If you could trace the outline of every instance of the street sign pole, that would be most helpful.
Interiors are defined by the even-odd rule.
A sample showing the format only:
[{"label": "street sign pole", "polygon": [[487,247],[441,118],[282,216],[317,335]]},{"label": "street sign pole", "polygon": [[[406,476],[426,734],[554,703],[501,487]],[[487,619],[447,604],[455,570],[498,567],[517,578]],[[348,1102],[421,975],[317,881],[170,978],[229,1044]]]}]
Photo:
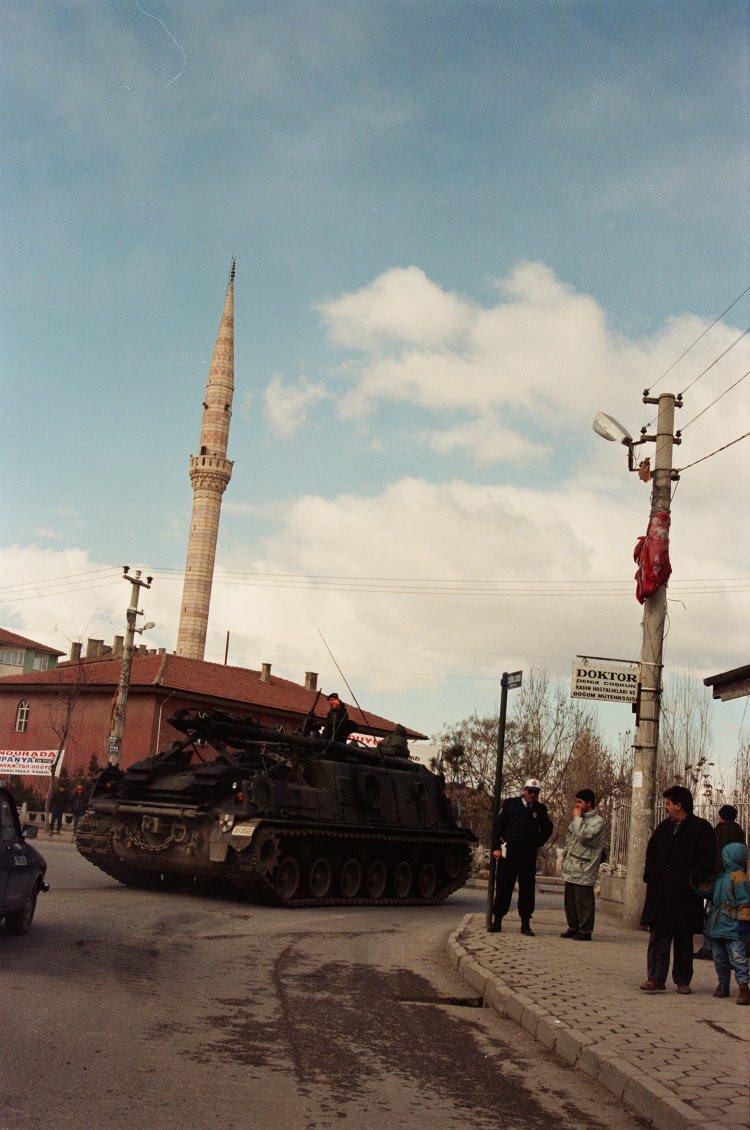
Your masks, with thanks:
[{"label": "street sign pole", "polygon": [[490,831],[490,851],[486,916],[486,930],[490,929],[493,923],[493,911],[498,867],[492,851],[494,827],[499,813],[503,776],[508,688],[521,687],[522,672],[518,671],[513,673],[504,672],[501,678],[501,694],[497,746],[497,754]]}]

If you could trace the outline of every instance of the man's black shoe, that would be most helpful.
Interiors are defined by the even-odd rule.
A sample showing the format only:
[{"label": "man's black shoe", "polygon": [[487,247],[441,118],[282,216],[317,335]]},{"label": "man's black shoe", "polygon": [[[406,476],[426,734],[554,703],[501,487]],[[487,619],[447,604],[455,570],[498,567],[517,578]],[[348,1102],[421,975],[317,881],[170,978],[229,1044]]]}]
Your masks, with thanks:
[{"label": "man's black shoe", "polygon": [[487,927],[487,932],[494,933],[501,933],[501,923],[495,923]]},{"label": "man's black shoe", "polygon": [[699,960],[713,960],[713,955],[712,950],[704,946],[697,951],[693,953],[693,958]]},{"label": "man's black shoe", "polygon": [[520,931],[522,935],[529,936],[533,937],[535,934],[531,927],[530,923],[528,921],[524,921],[521,926]]},{"label": "man's black shoe", "polygon": [[559,937],[569,939],[577,936],[577,931],[572,929],[568,929],[561,933]]},{"label": "man's black shoe", "polygon": [[573,940],[584,941],[591,941],[592,935],[589,933],[580,932],[575,935]]}]

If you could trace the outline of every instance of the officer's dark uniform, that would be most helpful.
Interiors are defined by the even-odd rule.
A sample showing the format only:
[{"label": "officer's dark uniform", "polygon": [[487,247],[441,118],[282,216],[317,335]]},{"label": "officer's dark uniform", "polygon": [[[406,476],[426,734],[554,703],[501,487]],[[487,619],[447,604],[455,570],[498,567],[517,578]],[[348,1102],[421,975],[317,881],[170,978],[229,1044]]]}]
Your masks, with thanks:
[{"label": "officer's dark uniform", "polygon": [[537,801],[528,803],[520,796],[506,799],[495,822],[492,843],[493,850],[497,850],[504,841],[507,846],[507,856],[498,862],[499,868],[493,910],[493,919],[496,924],[508,913],[516,880],[518,881],[518,912],[523,924],[527,925],[534,911],[535,903],[535,882],[537,855],[538,850],[551,836],[553,828],[546,806]]}]

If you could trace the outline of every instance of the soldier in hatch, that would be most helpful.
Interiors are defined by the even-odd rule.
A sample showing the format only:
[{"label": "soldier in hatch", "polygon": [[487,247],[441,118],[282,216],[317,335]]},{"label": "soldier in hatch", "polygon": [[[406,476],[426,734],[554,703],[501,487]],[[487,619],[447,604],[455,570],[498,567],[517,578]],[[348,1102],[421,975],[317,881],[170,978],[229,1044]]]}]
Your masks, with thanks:
[{"label": "soldier in hatch", "polygon": [[321,736],[328,741],[346,742],[354,727],[349,718],[347,709],[341,700],[337,692],[332,692],[328,697],[329,711],[325,721]]},{"label": "soldier in hatch", "polygon": [[378,745],[378,750],[384,755],[407,758],[411,757],[407,741],[407,732],[405,728],[402,724],[397,724],[394,728],[393,732],[385,737]]}]

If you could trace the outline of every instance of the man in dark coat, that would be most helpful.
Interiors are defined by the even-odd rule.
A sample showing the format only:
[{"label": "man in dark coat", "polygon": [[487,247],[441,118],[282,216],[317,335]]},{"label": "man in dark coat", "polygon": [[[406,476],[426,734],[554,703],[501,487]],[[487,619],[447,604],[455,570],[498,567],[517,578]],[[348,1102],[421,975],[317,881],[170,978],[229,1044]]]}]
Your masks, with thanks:
[{"label": "man in dark coat", "polygon": [[77,830],[78,824],[86,809],[88,804],[88,798],[85,786],[79,782],[73,789],[71,801],[71,809],[73,816],[73,828],[74,834]]},{"label": "man in dark coat", "polygon": [[[730,843],[746,843],[745,832],[736,820],[737,814],[737,808],[729,803],[720,807],[718,813],[719,820],[714,829],[717,848],[715,874],[721,873],[724,865],[722,856],[723,848]],[[693,955],[694,959],[707,960],[713,960],[713,953],[709,936],[704,930],[702,946]],[[708,911],[709,904],[705,904]]]},{"label": "man in dark coat", "polygon": [[50,815],[49,836],[55,835],[55,827],[57,830],[57,834],[61,835],[63,816],[68,803],[68,797],[66,792],[61,785],[57,785],[52,794],[49,809]]},{"label": "man in dark coat", "polygon": [[[521,934],[535,936],[530,924],[535,906],[535,890],[537,855],[539,849],[551,836],[553,828],[546,806],[539,802],[541,783],[533,778],[526,782],[521,796],[508,798],[504,802],[493,828],[492,848],[499,868],[493,905],[493,920],[489,932],[500,932],[503,917],[508,913],[516,880],[518,881],[518,912],[521,919]],[[502,858],[501,843],[506,844],[506,855]]]},{"label": "man in dark coat", "polygon": [[717,860],[715,869],[718,874],[724,867],[722,855],[724,847],[731,843],[746,843],[746,833],[737,821],[737,808],[733,805],[727,804],[720,807],[718,813],[719,820],[714,829],[717,847]]},{"label": "man in dark coat", "polygon": [[648,951],[648,979],[639,987],[646,992],[664,991],[672,948],[673,954],[672,976],[679,994],[689,994],[693,971],[693,935],[703,929],[703,901],[694,891],[711,877],[715,868],[716,841],[713,829],[709,822],[693,815],[693,799],[689,790],[681,786],[674,786],[663,792],[668,817],[657,826],[648,843],[644,873],[647,892],[641,921],[650,931]]},{"label": "man in dark coat", "polygon": [[332,692],[328,697],[329,711],[325,721],[321,737],[329,741],[346,742],[354,727],[350,721],[346,707],[341,701],[337,692]]}]

